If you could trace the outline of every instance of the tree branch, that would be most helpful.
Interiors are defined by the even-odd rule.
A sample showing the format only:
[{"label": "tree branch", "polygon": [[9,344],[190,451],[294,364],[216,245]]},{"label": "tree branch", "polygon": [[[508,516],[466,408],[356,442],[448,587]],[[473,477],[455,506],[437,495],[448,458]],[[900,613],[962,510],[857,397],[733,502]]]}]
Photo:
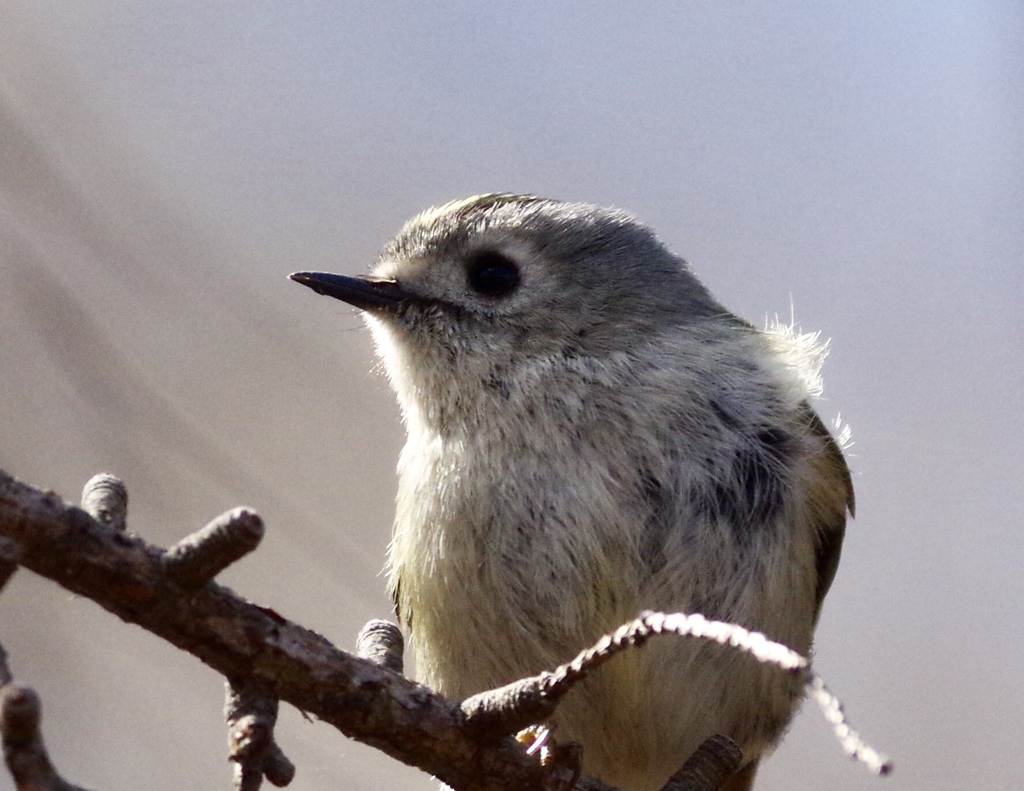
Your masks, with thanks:
[{"label": "tree branch", "polygon": [[[230,751],[238,791],[256,791],[265,777],[278,786],[289,783],[295,770],[273,739],[278,699],[328,722],[347,735],[433,775],[459,791],[498,791],[513,788],[525,791],[616,791],[598,779],[578,776],[579,745],[546,746],[542,738],[529,750],[508,734],[548,720],[567,691],[615,654],[641,645],[653,636],[669,634],[709,640],[749,654],[758,661],[801,676],[830,721],[845,750],[879,775],[890,772],[891,762],[868,746],[847,722],[841,704],[812,670],[806,658],[754,631],[694,614],[645,612],[558,668],[455,703],[402,676],[402,638],[397,626],[374,620],[359,635],[356,655],[339,650],[323,637],[243,599],[211,580],[222,569],[256,547],[264,532],[262,520],[250,509],[234,508],[165,552],[124,531],[127,494],[117,478],[96,475],[85,488],[82,508],[68,505],[53,493],[36,490],[0,471],[0,587],[20,564],[93,601],[128,622],[137,624],[199,658],[227,678]],[[664,788],[715,791],[743,762],[737,746],[723,735],[709,738]],[[38,727],[38,704],[31,690],[7,686],[13,712],[28,711]],[[65,788],[47,760],[31,764],[51,772],[55,788]],[[0,686],[11,680],[0,660]]]},{"label": "tree branch", "polygon": [[[567,786],[571,772],[560,767],[544,767],[514,739],[477,740],[463,727],[464,716],[458,705],[378,664],[337,649],[323,637],[289,621],[272,610],[246,601],[212,581],[193,591],[176,584],[164,568],[164,552],[140,539],[99,523],[82,509],[67,504],[53,493],[36,490],[0,471],[0,535],[13,540],[19,550],[17,563],[93,601],[124,620],[138,625],[193,655],[229,679],[242,681],[266,697],[283,700],[333,725],[343,733],[435,776],[459,791],[502,791],[512,787],[539,791]],[[580,788],[609,789],[604,783],[586,781]]]}]

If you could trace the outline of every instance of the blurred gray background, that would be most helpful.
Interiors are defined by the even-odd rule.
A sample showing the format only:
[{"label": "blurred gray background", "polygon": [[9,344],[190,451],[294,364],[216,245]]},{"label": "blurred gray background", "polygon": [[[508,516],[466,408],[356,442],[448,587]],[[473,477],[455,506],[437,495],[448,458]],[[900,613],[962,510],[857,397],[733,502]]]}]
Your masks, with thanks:
[{"label": "blurred gray background", "polygon": [[[1024,7],[1019,2],[506,4],[226,3],[6,0],[0,14],[0,468],[73,499],[96,471],[117,472],[130,486],[130,528],[165,546],[235,504],[257,507],[269,525],[264,547],[222,577],[228,585],[349,647],[365,620],[390,613],[381,576],[402,434],[394,404],[355,311],[285,280],[293,269],[362,272],[401,222],[428,205],[484,191],[522,191],[626,207],[657,228],[725,303],[757,324],[777,313],[833,340],[821,413],[850,423],[858,510],[819,632],[816,662],[865,735],[897,760],[896,775],[880,781],[844,758],[816,709],[808,705],[762,774],[761,789],[1022,789],[1021,719],[1024,714],[1022,540],[1024,216]],[[24,571],[0,598],[0,634],[17,676],[43,694],[45,735],[59,768],[76,782],[101,789],[229,788],[219,677],[193,659]],[[284,708],[279,738],[299,767],[294,789],[431,789],[433,781]]]}]

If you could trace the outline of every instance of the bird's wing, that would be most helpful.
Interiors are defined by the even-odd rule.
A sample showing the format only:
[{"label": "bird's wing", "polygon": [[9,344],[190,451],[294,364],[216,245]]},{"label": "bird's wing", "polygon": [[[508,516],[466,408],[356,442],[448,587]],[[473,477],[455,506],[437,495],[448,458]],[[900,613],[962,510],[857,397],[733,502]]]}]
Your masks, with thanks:
[{"label": "bird's wing", "polygon": [[823,600],[831,585],[838,567],[845,530],[847,513],[852,517],[855,510],[854,494],[850,472],[839,445],[810,405],[804,404],[806,415],[812,434],[820,439],[823,451],[811,460],[817,475],[808,499],[809,512],[816,531],[816,565],[818,577],[816,589],[816,617],[820,612]]}]

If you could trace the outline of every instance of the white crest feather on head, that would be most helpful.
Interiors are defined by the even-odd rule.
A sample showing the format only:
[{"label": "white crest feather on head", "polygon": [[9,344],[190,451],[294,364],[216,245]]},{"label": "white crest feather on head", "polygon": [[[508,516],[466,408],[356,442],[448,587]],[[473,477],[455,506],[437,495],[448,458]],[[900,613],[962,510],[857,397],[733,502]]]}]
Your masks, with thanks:
[{"label": "white crest feather on head", "polygon": [[766,320],[765,331],[772,339],[777,351],[785,362],[798,376],[806,389],[809,396],[815,398],[821,395],[823,388],[821,370],[828,353],[829,340],[822,341],[820,332],[802,333],[792,316],[788,324],[784,322],[777,316]]},{"label": "white crest feather on head", "polygon": [[[821,371],[829,352],[829,340],[821,340],[821,332],[802,333],[791,313],[789,323],[783,321],[777,316],[767,318],[765,329],[786,365],[794,372],[811,398],[819,398],[823,390]],[[837,414],[830,427],[835,441],[844,452],[853,444],[851,428]]]}]

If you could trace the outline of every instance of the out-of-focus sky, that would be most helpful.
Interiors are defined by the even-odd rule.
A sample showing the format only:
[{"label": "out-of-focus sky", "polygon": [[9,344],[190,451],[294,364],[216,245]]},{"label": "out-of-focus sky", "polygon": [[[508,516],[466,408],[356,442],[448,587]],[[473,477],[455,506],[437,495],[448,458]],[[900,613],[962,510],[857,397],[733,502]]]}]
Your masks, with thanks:
[{"label": "out-of-focus sky", "polygon": [[[284,279],[296,268],[359,273],[406,218],[429,205],[487,190],[522,191],[625,207],[658,229],[728,306],[757,323],[777,313],[833,340],[821,413],[850,423],[858,511],[819,631],[816,662],[866,736],[897,759],[896,774],[881,781],[846,759],[810,704],[761,774],[761,788],[893,789],[1018,788],[1024,773],[1018,734],[1023,711],[1024,407],[1024,8],[1018,2],[758,3],[220,3],[9,0],[0,15],[0,468],[73,499],[93,472],[114,471],[130,486],[130,528],[165,546],[235,504],[255,506],[269,522],[265,546],[222,576],[228,585],[347,646],[363,621],[389,613],[381,576],[403,431],[385,381],[374,368],[370,339],[353,311]],[[195,660],[22,571],[0,598],[0,634],[17,675],[43,694],[46,739],[61,772],[94,788],[227,788],[219,678]],[[285,709],[279,738],[299,767],[294,789],[430,789],[432,781]]]}]

